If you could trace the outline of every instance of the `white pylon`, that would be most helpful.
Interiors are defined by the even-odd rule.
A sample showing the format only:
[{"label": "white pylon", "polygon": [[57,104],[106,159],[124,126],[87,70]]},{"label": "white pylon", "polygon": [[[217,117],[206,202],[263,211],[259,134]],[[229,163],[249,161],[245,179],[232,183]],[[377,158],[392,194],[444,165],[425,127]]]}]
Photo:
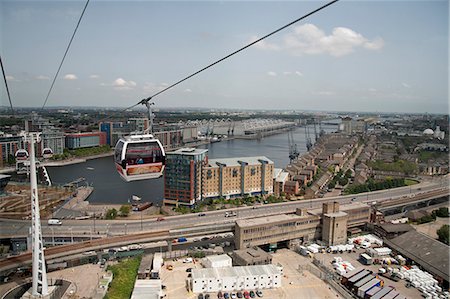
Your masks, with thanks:
[{"label": "white pylon", "polygon": [[32,223],[31,230],[32,238],[31,236],[32,256],[32,295],[38,298],[42,298],[48,295],[48,288],[46,268],[44,255],[40,215],[37,180],[35,156],[35,142],[40,142],[40,133],[31,132],[24,136],[23,137],[25,142],[28,142],[30,146],[30,153],[29,157],[30,161],[30,174],[31,196],[31,207]]}]

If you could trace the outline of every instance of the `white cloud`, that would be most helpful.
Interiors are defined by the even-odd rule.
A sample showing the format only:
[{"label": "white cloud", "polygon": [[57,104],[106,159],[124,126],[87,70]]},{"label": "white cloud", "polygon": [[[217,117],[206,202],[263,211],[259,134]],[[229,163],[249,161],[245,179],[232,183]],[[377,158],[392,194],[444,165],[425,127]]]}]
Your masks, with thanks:
[{"label": "white cloud", "polygon": [[289,71],[284,71],[283,74],[286,75],[290,75],[293,73]]},{"label": "white cloud", "polygon": [[404,82],[401,83],[403,87],[407,88],[411,88],[411,87],[408,83]]},{"label": "white cloud", "polygon": [[267,75],[272,76],[277,76],[277,73],[273,71],[269,71],[268,70]]},{"label": "white cloud", "polygon": [[78,79],[76,75],[74,74],[66,74],[64,77],[65,80],[74,80]]},{"label": "white cloud", "polygon": [[184,92],[191,93],[192,91],[192,90],[188,88],[184,90]]},{"label": "white cloud", "polygon": [[40,80],[49,80],[51,79],[47,76],[43,75],[39,75],[35,77],[35,79]]},{"label": "white cloud", "polygon": [[[323,54],[328,54],[337,57],[343,56],[354,52],[356,48],[360,47],[369,50],[379,50],[384,46],[384,42],[382,38],[378,37],[372,40],[370,40],[361,34],[356,32],[351,29],[344,27],[337,27],[333,29],[331,34],[327,35],[323,30],[312,24],[306,24],[294,27],[292,32],[285,34],[280,45],[272,44],[263,41],[256,44],[255,48],[266,50],[286,50],[297,56],[306,54],[310,55]],[[257,38],[252,37],[253,41]]]},{"label": "white cloud", "polygon": [[[264,40],[262,40],[252,46],[255,47],[255,48],[263,50],[280,50],[280,48],[278,45],[270,43]],[[249,43],[256,41],[258,38],[257,36],[253,36],[249,38]]]},{"label": "white cloud", "polygon": [[101,76],[94,74],[93,74],[89,76],[89,78],[93,79],[97,79]]},{"label": "white cloud", "polygon": [[369,88],[368,91],[372,92],[376,92],[378,90],[374,88]]},{"label": "white cloud", "polygon": [[15,77],[7,75],[6,78],[8,81],[16,81]]},{"label": "white cloud", "polygon": [[[143,85],[143,89],[146,94],[148,93],[152,94],[160,91],[169,86],[169,84],[164,82],[162,83],[157,83],[147,82]],[[186,93],[186,90],[185,91]]]},{"label": "white cloud", "polygon": [[133,81],[127,81],[122,78],[118,78],[113,82],[112,86],[116,89],[121,90],[126,90],[133,89],[136,85],[137,87],[137,83]]},{"label": "white cloud", "polygon": [[299,76],[304,76],[302,75],[304,74],[299,71],[295,71],[295,74]]}]

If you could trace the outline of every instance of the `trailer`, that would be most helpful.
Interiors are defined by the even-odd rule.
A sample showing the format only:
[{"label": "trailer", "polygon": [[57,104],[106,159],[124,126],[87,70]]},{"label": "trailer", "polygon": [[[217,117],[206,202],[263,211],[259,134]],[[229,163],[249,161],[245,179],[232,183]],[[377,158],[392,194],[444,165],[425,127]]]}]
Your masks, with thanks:
[{"label": "trailer", "polygon": [[369,299],[373,297],[377,292],[381,290],[381,287],[379,286],[375,286],[366,293],[364,298],[367,299]]},{"label": "trailer", "polygon": [[398,297],[399,293],[399,292],[395,290],[394,290],[390,292],[381,299],[392,299],[396,298],[397,295]]},{"label": "trailer", "polygon": [[354,285],[351,290],[356,294],[357,294],[358,289],[368,282],[375,278],[373,275],[369,275],[356,282]]},{"label": "trailer", "polygon": [[377,278],[373,278],[373,279],[358,288],[357,294],[359,298],[365,298],[366,293],[373,288],[376,287],[380,286],[381,282],[381,280]]},{"label": "trailer", "polygon": [[342,275],[341,282],[341,283],[345,285],[350,278],[364,270],[364,268],[357,268],[355,269],[350,271]]},{"label": "trailer", "polygon": [[361,279],[369,275],[370,273],[370,271],[365,269],[364,270],[348,279],[347,284],[346,282],[347,287],[353,287],[354,284]]},{"label": "trailer", "polygon": [[360,253],[360,257],[359,259],[361,263],[365,265],[369,265],[373,264],[373,260],[372,257],[371,257],[367,254],[366,253],[362,253],[361,255]]},{"label": "trailer", "polygon": [[48,225],[62,225],[62,221],[58,219],[48,219]]},{"label": "trailer", "polygon": [[391,287],[383,287],[380,291],[375,294],[371,299],[380,299],[384,296],[386,295],[394,289]]}]

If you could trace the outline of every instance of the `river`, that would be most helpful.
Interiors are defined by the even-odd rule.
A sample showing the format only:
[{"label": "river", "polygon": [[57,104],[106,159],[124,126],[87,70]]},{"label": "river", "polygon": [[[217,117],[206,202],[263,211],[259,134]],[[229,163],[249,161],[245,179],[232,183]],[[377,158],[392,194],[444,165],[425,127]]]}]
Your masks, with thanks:
[{"label": "river", "polygon": [[[130,182],[126,182],[121,179],[116,171],[112,156],[87,161],[82,163],[64,166],[46,167],[53,184],[64,184],[75,180],[83,176],[88,183],[94,187],[94,191],[90,196],[88,200],[94,204],[125,204],[132,195],[136,195],[142,198],[142,201],[148,201],[157,204],[161,204],[163,197],[163,178],[150,180]],[[288,132],[278,134],[266,137],[259,140],[243,140],[239,139],[219,142],[199,147],[201,148],[208,148],[210,158],[221,158],[255,156],[266,156],[274,162],[276,168],[283,168],[289,163]],[[306,144],[305,131],[304,127],[299,127],[293,131],[294,140],[301,154],[306,152]],[[326,125],[321,127],[327,132],[331,132],[336,131],[337,126]],[[309,132],[314,143],[314,129],[310,127]]]}]

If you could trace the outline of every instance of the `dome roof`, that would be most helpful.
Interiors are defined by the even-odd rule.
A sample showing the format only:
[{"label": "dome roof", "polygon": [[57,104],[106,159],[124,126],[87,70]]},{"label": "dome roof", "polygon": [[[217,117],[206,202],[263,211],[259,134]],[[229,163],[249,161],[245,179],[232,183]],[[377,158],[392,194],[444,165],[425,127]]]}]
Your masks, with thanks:
[{"label": "dome roof", "polygon": [[431,129],[426,129],[423,131],[423,135],[433,135],[434,133],[435,132]]}]

